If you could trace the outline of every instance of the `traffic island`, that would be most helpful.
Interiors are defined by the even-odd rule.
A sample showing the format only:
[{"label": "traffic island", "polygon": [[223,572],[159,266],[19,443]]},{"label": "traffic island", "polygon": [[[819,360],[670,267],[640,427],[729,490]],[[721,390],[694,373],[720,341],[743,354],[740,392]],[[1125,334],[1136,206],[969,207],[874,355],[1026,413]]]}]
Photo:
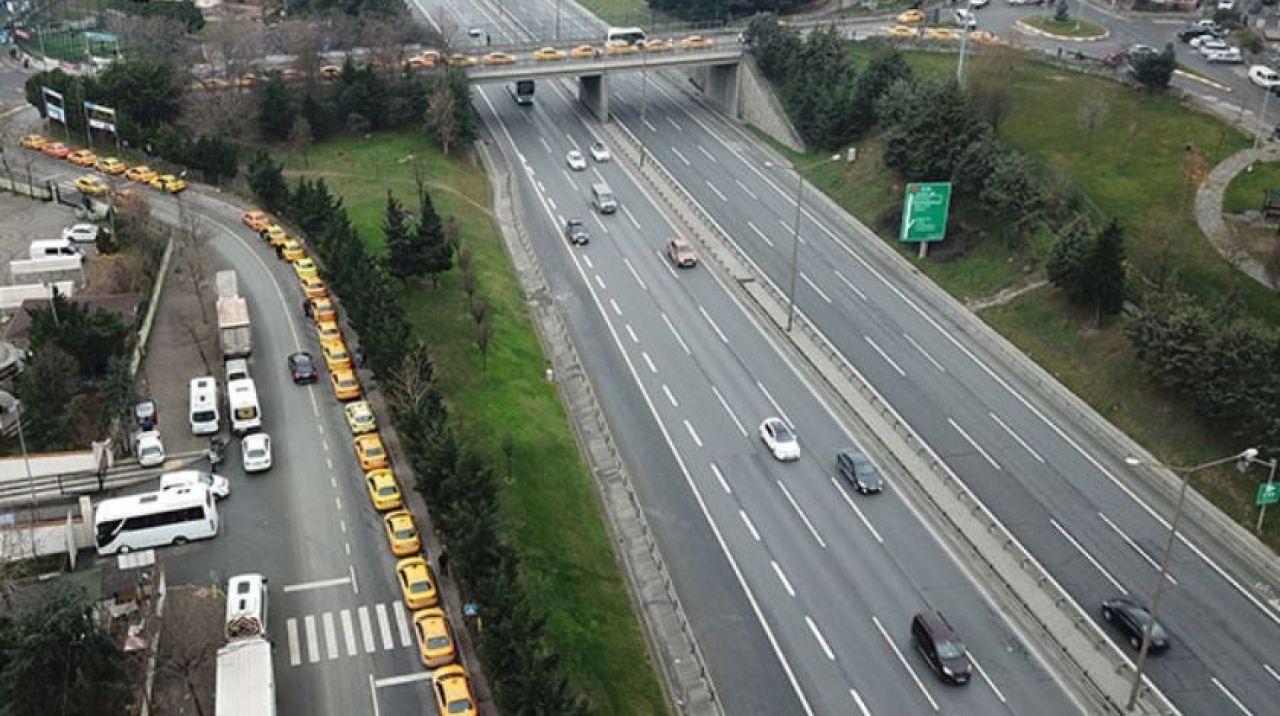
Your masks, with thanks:
[{"label": "traffic island", "polygon": [[1092,42],[1105,39],[1109,36],[1109,32],[1101,26],[1081,19],[1071,18],[1064,20],[1059,20],[1053,17],[1041,15],[1018,19],[1015,25],[1021,31],[1059,41],[1070,42]]}]

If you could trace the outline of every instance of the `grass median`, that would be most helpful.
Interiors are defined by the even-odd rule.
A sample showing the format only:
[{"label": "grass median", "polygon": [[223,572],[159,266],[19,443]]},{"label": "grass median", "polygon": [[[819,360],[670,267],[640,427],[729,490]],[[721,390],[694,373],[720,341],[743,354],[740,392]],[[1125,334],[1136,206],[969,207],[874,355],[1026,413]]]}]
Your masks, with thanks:
[{"label": "grass median", "polygon": [[[486,369],[476,346],[460,269],[443,275],[437,288],[425,281],[406,289],[403,298],[416,333],[430,346],[439,382],[462,436],[486,454],[503,480],[503,520],[509,541],[521,555],[525,582],[533,603],[545,611],[551,642],[571,679],[597,713],[619,714],[666,713],[667,707],[605,526],[592,478],[584,464],[559,395],[542,377],[546,361],[524,303],[520,285],[491,214],[488,181],[483,171],[462,160],[445,160],[420,131],[334,140],[282,156],[288,173],[323,178],[344,203],[355,226],[375,255],[383,254],[381,223],[388,189],[416,212],[415,164],[421,168],[439,215],[458,219],[463,244],[473,251],[479,298],[488,302],[493,328]],[[501,446],[508,435],[514,447],[510,472]]]},{"label": "grass median", "polygon": [[1107,33],[1105,29],[1098,24],[1075,18],[1061,20],[1048,16],[1031,16],[1019,20],[1021,23],[1054,37],[1065,38],[1077,40],[1105,37]]}]

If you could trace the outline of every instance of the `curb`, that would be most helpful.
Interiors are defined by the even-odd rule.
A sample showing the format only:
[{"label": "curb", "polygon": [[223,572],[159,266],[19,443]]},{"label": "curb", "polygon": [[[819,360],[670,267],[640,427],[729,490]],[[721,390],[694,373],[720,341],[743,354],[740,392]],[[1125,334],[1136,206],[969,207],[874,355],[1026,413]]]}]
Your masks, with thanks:
[{"label": "curb", "polygon": [[1174,75],[1188,80],[1197,82],[1223,92],[1231,92],[1232,88],[1209,78],[1177,68],[1174,71]]},{"label": "curb", "polygon": [[1053,34],[1028,25],[1023,20],[1019,19],[1014,24],[1014,28],[1022,32],[1039,36],[1061,42],[1084,43],[1097,42],[1105,39],[1110,36],[1110,32],[1104,29],[1103,34],[1085,37],[1070,37]]}]

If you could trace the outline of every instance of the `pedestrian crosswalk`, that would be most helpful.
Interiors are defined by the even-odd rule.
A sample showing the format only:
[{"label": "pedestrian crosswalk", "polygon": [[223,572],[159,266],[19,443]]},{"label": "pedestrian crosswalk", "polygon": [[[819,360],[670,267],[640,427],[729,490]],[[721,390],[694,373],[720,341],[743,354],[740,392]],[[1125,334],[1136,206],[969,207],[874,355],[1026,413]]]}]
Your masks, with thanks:
[{"label": "pedestrian crosswalk", "polygon": [[409,616],[403,602],[396,601],[389,604],[381,603],[373,605],[287,618],[286,627],[289,655],[289,665],[293,667],[367,654],[412,646],[414,641]]}]

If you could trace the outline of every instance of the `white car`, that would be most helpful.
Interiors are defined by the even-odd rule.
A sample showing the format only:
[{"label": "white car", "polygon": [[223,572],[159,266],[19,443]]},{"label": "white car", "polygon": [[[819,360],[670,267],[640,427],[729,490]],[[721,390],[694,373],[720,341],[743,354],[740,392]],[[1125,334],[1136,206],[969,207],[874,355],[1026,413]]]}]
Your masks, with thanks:
[{"label": "white car", "polygon": [[781,461],[791,461],[800,459],[800,449],[796,435],[787,423],[776,417],[770,417],[762,422],[759,429],[761,439],[769,449],[774,457]]},{"label": "white car", "polygon": [[575,171],[584,171],[587,167],[587,163],[582,153],[576,149],[569,151],[566,155],[566,160],[569,168]]},{"label": "white car", "polygon": [[62,239],[71,241],[91,243],[96,241],[99,231],[99,227],[91,223],[78,223],[72,226],[66,227],[62,230]]},{"label": "white car", "polygon": [[153,430],[139,433],[136,438],[135,445],[135,451],[140,467],[153,467],[162,465],[166,459],[164,447],[159,432]]},{"label": "white car", "polygon": [[976,9],[984,7],[989,4],[990,0],[969,0],[969,8]]},{"label": "white car", "polygon": [[206,486],[216,498],[221,499],[228,497],[230,493],[230,486],[229,481],[226,477],[207,472],[196,470],[180,470],[162,475],[160,483],[160,491],[193,486]]},{"label": "white car", "polygon": [[1223,40],[1212,35],[1201,35],[1191,40],[1189,44],[1203,54],[1209,51],[1221,50],[1226,49],[1229,45]]},{"label": "white car", "polygon": [[1222,11],[1227,11],[1235,9],[1235,0],[1218,0],[1216,7],[1216,9]]},{"label": "white car", "polygon": [[1214,63],[1237,64],[1242,64],[1244,60],[1239,48],[1235,47],[1230,47],[1225,50],[1213,51],[1206,53],[1205,58],[1207,62]]},{"label": "white car", "polygon": [[595,142],[588,148],[593,159],[598,162],[607,162],[611,160],[611,155],[606,145],[601,142]]},{"label": "white car", "polygon": [[272,455],[270,439],[266,433],[259,432],[248,434],[241,439],[241,452],[243,468],[246,473],[262,472],[268,470],[272,467]]},{"label": "white car", "polygon": [[971,30],[977,28],[977,15],[970,10],[961,8],[954,11],[954,19],[957,24],[966,29]]},{"label": "white car", "polygon": [[1265,89],[1270,89],[1274,87],[1280,86],[1280,74],[1268,66],[1264,65],[1254,65],[1249,68],[1248,73],[1249,80],[1253,83]]}]

